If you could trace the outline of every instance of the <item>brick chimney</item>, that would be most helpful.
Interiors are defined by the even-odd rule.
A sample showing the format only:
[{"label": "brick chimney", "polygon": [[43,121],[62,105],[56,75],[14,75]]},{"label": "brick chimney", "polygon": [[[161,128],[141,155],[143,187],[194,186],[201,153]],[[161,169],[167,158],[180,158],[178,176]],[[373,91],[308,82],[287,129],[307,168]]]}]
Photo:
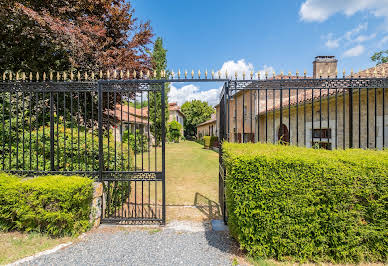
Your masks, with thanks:
[{"label": "brick chimney", "polygon": [[313,78],[318,78],[322,77],[323,78],[332,77],[332,78],[336,76],[337,64],[337,59],[333,56],[316,56],[314,61],[313,62]]}]

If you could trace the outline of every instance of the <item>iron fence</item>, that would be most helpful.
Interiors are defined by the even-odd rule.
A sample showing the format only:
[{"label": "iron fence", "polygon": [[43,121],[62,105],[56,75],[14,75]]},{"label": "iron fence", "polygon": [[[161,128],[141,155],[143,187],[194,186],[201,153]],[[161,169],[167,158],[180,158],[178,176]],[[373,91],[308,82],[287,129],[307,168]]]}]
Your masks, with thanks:
[{"label": "iron fence", "polygon": [[[388,82],[388,78],[332,78],[318,79],[291,77],[275,77],[270,79],[260,80],[231,80],[227,82],[221,93],[220,102],[217,108],[220,140],[239,143],[256,142],[300,146],[314,148],[321,148],[330,150],[351,148],[374,149],[383,149],[388,147],[388,116],[386,109]],[[224,181],[226,177],[226,172],[222,160],[222,149],[220,149],[220,200],[225,220],[226,222],[226,211],[224,190]]]}]

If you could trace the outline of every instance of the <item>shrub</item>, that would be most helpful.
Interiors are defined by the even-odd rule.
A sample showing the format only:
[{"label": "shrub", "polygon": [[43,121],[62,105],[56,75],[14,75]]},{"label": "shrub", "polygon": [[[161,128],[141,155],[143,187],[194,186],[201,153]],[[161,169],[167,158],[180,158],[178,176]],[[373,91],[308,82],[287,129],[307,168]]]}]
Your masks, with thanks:
[{"label": "shrub", "polygon": [[90,224],[89,217],[93,191],[92,180],[84,177],[74,176],[42,176],[30,179],[23,179],[3,173],[0,176],[0,230],[17,230],[29,232],[34,231],[42,233],[46,233],[53,236],[74,235],[85,231],[90,228]]},{"label": "shrub", "polygon": [[326,261],[351,263],[363,261],[387,261],[388,249],[388,151],[358,150],[354,149],[333,151],[308,149],[281,145],[259,144],[241,144],[223,143],[223,149],[225,166],[227,170],[226,191],[228,214],[228,221],[232,235],[238,239],[242,248],[246,249],[250,255],[259,257],[301,261]]},{"label": "shrub", "polygon": [[218,145],[218,137],[216,136],[205,136],[203,137],[204,143],[204,147],[207,148],[214,147]]},{"label": "shrub", "polygon": [[179,143],[179,142],[181,135],[181,131],[182,127],[180,123],[176,121],[172,121],[168,123],[168,131],[167,133],[168,139],[170,142],[174,142]]},{"label": "shrub", "polygon": [[[55,149],[54,158],[56,170],[98,170],[99,164],[98,134],[97,130],[92,131],[84,128],[71,128],[59,123],[58,130],[55,124],[54,141]],[[19,137],[18,141],[12,140],[11,150],[9,147],[9,138],[0,138],[0,146],[4,148],[1,158],[4,162],[4,169],[11,170],[22,169],[26,170],[30,169],[35,170],[50,170],[50,127],[46,126],[30,132],[24,131],[24,144],[23,141],[23,133],[19,131]],[[103,140],[104,160],[104,169],[109,169],[126,170],[128,171],[132,169],[132,159],[133,153],[131,147],[115,140],[110,131],[110,142],[106,135]]]},{"label": "shrub", "polygon": [[123,146],[127,146],[128,142],[129,142],[129,146],[131,150],[135,152],[137,154],[139,153],[148,151],[148,136],[141,134],[139,130],[136,130],[136,136],[128,130],[127,130],[123,132],[122,142],[123,140]]}]

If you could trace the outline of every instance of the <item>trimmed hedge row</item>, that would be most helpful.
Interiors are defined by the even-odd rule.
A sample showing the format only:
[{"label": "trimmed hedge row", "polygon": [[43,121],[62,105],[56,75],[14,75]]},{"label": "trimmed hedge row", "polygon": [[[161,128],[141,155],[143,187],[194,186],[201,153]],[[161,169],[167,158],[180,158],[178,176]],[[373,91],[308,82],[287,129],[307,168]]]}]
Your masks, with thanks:
[{"label": "trimmed hedge row", "polygon": [[85,231],[89,229],[91,225],[89,220],[90,210],[93,194],[93,180],[84,177],[74,176],[42,176],[29,179],[25,179],[0,172],[0,230],[16,230],[29,232],[32,231],[49,234],[53,236],[74,235]]},{"label": "trimmed hedge row", "polygon": [[203,137],[204,143],[204,147],[207,148],[213,147],[216,146],[216,145],[218,141],[218,137],[216,136],[205,136]]},{"label": "trimmed hedge row", "polygon": [[252,256],[282,260],[305,261],[324,261],[350,263],[363,261],[370,262],[387,262],[388,250],[388,151],[358,150],[354,149],[333,151],[311,149],[280,145],[262,144],[241,144],[223,143],[224,160],[227,171],[226,194],[229,226],[232,234],[248,252]]}]

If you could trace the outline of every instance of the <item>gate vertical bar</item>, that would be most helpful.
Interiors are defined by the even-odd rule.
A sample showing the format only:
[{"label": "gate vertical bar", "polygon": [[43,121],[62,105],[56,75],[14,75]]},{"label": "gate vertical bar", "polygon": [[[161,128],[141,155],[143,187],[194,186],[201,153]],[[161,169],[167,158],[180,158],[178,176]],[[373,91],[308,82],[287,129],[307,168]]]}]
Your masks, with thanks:
[{"label": "gate vertical bar", "polygon": [[98,84],[98,128],[99,156],[99,168],[98,173],[100,182],[102,182],[102,173],[104,164],[103,149],[103,127],[102,123],[103,123],[102,115],[103,99],[102,90],[102,86],[100,82]]},{"label": "gate vertical bar", "polygon": [[55,170],[54,157],[54,101],[53,92],[50,92],[50,170],[53,171]]},{"label": "gate vertical bar", "polygon": [[166,136],[165,127],[165,82],[163,82],[162,85],[161,97],[162,105],[161,115],[162,129],[162,224],[164,225],[166,222],[166,210],[165,183],[165,134]]}]

